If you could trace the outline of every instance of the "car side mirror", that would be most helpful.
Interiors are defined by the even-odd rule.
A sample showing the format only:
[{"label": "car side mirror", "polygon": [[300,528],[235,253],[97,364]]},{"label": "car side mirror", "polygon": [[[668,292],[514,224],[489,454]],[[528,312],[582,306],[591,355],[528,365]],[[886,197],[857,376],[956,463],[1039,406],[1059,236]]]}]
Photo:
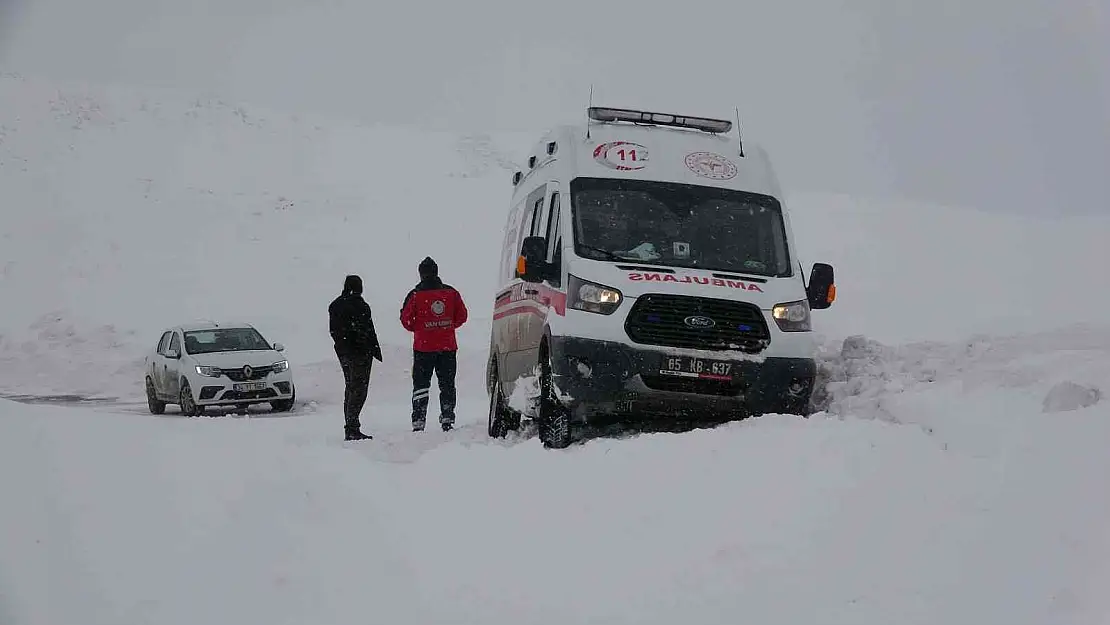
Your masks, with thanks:
[{"label": "car side mirror", "polygon": [[832,266],[824,263],[815,263],[812,268],[807,291],[807,297],[811,309],[817,310],[830,308],[836,297],[836,290],[834,276],[834,270]]},{"label": "car side mirror", "polygon": [[285,347],[284,344],[280,343],[274,343],[273,346],[275,350],[276,351],[281,352],[285,351]]},{"label": "car side mirror", "polygon": [[517,265],[517,273],[520,278],[527,282],[537,283],[542,281],[547,272],[545,259],[547,247],[546,237],[530,236],[523,240],[520,254]]},{"label": "car side mirror", "polygon": [[177,349],[173,348],[167,348],[166,353],[166,357],[172,359],[181,359],[181,354]]}]

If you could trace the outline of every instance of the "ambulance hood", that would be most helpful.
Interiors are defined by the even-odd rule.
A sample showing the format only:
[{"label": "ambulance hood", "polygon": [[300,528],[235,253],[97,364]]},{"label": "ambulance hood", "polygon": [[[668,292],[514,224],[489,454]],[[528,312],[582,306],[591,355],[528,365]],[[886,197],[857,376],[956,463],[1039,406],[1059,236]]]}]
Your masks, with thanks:
[{"label": "ambulance hood", "polygon": [[646,265],[630,262],[609,262],[575,258],[569,265],[570,273],[583,280],[620,291],[625,298],[635,298],[648,293],[670,294],[734,300],[749,302],[766,311],[778,304],[807,299],[799,276],[783,277],[758,276],[716,271]]}]

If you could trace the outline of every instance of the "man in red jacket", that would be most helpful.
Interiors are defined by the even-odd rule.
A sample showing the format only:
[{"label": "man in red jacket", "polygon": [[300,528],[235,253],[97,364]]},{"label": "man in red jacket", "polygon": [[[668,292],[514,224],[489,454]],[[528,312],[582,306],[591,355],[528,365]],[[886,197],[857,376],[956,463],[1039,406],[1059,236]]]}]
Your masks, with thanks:
[{"label": "man in red jacket", "polygon": [[469,314],[458,291],[442,282],[438,275],[438,266],[432,258],[426,257],[419,265],[420,283],[407,294],[401,310],[400,319],[403,327],[414,334],[412,417],[413,432],[424,431],[432,374],[437,376],[441,409],[440,423],[444,432],[451,430],[455,420],[456,392],[455,379],[457,368],[457,346],[455,330],[466,322]]}]

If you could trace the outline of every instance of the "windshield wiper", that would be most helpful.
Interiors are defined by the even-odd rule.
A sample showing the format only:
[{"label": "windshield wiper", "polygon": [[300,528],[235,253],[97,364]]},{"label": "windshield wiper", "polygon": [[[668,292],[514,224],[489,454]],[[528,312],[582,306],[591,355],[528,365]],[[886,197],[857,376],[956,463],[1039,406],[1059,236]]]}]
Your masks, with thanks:
[{"label": "windshield wiper", "polygon": [[577,244],[580,248],[601,254],[603,255],[606,260],[622,262],[630,260],[626,258],[619,256],[608,250],[583,244]]}]

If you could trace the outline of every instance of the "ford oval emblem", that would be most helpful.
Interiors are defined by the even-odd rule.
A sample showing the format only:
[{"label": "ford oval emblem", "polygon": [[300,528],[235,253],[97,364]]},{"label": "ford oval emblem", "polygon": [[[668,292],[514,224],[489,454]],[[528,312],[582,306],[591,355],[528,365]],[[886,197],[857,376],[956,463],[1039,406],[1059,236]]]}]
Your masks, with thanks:
[{"label": "ford oval emblem", "polygon": [[711,318],[703,316],[693,315],[695,316],[689,316],[685,318],[684,323],[688,326],[696,328],[710,328],[716,325],[715,321]]}]

